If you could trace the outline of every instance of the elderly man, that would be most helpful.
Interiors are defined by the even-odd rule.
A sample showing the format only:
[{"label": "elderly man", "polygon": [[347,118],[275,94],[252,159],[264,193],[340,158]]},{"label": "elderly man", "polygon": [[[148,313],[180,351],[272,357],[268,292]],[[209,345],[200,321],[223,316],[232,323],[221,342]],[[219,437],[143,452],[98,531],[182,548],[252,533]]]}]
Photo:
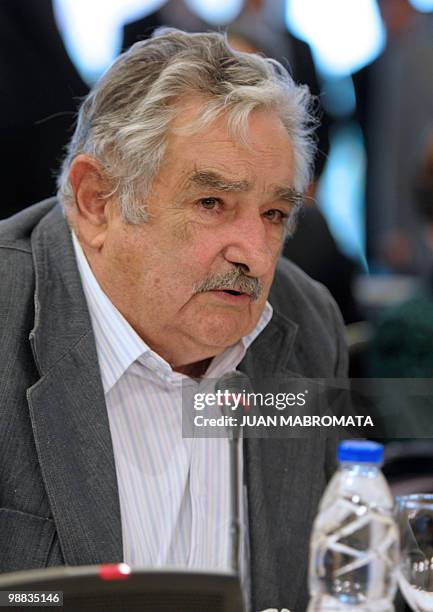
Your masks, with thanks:
[{"label": "elderly man", "polygon": [[[229,564],[229,488],[227,440],[182,438],[179,389],[185,379],[216,378],[237,368],[248,374],[335,377],[345,375],[346,361],[340,317],[327,292],[289,263],[278,263],[282,245],[308,181],[312,150],[308,90],[297,86],[277,62],[231,50],[222,35],[164,31],[121,56],[84,101],[59,180],[58,200],[45,201],[0,224],[2,287],[0,299],[1,342],[0,515],[0,566],[2,571],[57,565],[125,561],[133,565],[225,569]],[[240,464],[245,489],[241,554],[242,586],[253,610],[285,606],[300,612],[306,607],[306,576],[309,531],[323,487],[333,467],[334,447],[321,437],[316,441],[245,439]]]}]

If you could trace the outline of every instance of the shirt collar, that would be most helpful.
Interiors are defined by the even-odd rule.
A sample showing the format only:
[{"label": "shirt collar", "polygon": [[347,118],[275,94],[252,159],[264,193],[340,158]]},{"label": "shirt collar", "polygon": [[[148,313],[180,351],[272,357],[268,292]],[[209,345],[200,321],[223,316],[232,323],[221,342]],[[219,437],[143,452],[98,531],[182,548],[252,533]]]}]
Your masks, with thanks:
[{"label": "shirt collar", "polygon": [[[98,357],[104,391],[106,395],[134,362],[139,360],[149,367],[153,367],[168,376],[173,373],[171,366],[142,340],[104,292],[95,277],[79,242],[73,231],[72,238],[79,271],[88,306],[95,338]],[[218,377],[236,368],[242,360],[248,348],[271,320],[273,313],[272,307],[268,301],[255,328],[247,335],[243,337],[235,344],[213,359],[206,373],[205,377]]]}]

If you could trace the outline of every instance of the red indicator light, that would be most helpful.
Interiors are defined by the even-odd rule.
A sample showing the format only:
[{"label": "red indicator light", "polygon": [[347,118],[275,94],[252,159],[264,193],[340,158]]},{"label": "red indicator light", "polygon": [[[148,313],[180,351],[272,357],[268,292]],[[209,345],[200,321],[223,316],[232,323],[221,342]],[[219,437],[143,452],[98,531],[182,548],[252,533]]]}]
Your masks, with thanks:
[{"label": "red indicator light", "polygon": [[112,580],[123,580],[128,579],[131,573],[131,568],[125,563],[118,564],[104,564],[99,566],[99,577],[103,580],[111,581]]}]

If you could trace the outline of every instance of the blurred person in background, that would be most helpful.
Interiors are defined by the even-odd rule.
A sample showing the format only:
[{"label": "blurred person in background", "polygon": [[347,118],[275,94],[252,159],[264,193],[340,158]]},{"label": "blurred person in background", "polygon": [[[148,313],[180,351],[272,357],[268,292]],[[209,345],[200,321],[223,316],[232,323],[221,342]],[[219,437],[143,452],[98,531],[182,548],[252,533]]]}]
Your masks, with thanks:
[{"label": "blurred person in background", "polygon": [[188,5],[184,0],[167,0],[157,9],[148,14],[143,17],[124,24],[123,28],[122,51],[128,50],[131,46],[137,42],[151,37],[154,31],[161,27],[169,27],[178,28],[188,32],[206,32],[216,28],[205,21],[196,14]]},{"label": "blurred person in background", "polygon": [[75,68],[66,51],[55,21],[51,0],[0,0],[0,116],[2,196],[0,207],[0,219],[5,218],[41,199],[52,195],[56,189],[56,176],[75,121],[76,110],[80,98],[88,93],[88,88]]},{"label": "blurred person in background", "polygon": [[433,372],[433,131],[432,131],[422,158],[412,178],[412,186],[423,235],[430,249],[425,260],[430,272],[422,288],[410,299],[383,311],[378,320],[374,339],[369,367],[371,375],[386,378],[433,378]]},{"label": "blurred person in background", "polygon": [[366,203],[367,209],[367,255],[373,270],[422,274],[428,273],[428,248],[425,242],[423,228],[417,213],[412,184],[412,179],[420,147],[428,127],[433,120],[433,14],[419,14],[408,0],[377,0],[387,32],[387,42],[383,53],[372,63],[354,75],[358,118],[364,134],[367,158]]},{"label": "blurred person in background", "polygon": [[[369,348],[363,355],[363,375],[369,378],[380,379],[385,391],[379,410],[376,414],[376,422],[381,422],[385,440],[389,442],[399,438],[399,463],[393,469],[392,476],[395,480],[426,476],[426,481],[418,480],[419,485],[428,486],[425,492],[431,492],[431,459],[433,455],[432,439],[433,433],[433,398],[429,384],[433,377],[433,131],[431,131],[427,144],[422,151],[422,158],[416,165],[412,179],[414,202],[424,237],[429,249],[425,263],[431,272],[425,275],[424,281],[412,297],[394,305],[382,309],[373,320],[373,334]],[[411,379],[401,385],[394,383],[394,379]],[[405,492],[418,492],[417,487]],[[425,383],[416,379],[426,379]],[[394,387],[400,390],[396,394]]]}]

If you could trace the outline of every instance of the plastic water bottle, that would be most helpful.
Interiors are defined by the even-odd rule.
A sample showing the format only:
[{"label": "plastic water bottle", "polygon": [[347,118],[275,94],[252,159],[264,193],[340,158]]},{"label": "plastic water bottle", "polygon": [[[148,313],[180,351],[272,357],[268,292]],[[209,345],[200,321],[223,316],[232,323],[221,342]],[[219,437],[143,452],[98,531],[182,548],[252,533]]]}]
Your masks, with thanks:
[{"label": "plastic water bottle", "polygon": [[319,512],[314,523],[310,549],[309,585],[311,597],[308,612],[325,610],[342,611],[355,610],[359,612],[394,611],[393,602],[396,591],[396,573],[399,555],[399,541],[398,530],[393,517],[393,498],[380,468],[383,458],[383,445],[368,441],[356,440],[340,442],[338,450],[339,468],[329,483],[319,506]]}]

